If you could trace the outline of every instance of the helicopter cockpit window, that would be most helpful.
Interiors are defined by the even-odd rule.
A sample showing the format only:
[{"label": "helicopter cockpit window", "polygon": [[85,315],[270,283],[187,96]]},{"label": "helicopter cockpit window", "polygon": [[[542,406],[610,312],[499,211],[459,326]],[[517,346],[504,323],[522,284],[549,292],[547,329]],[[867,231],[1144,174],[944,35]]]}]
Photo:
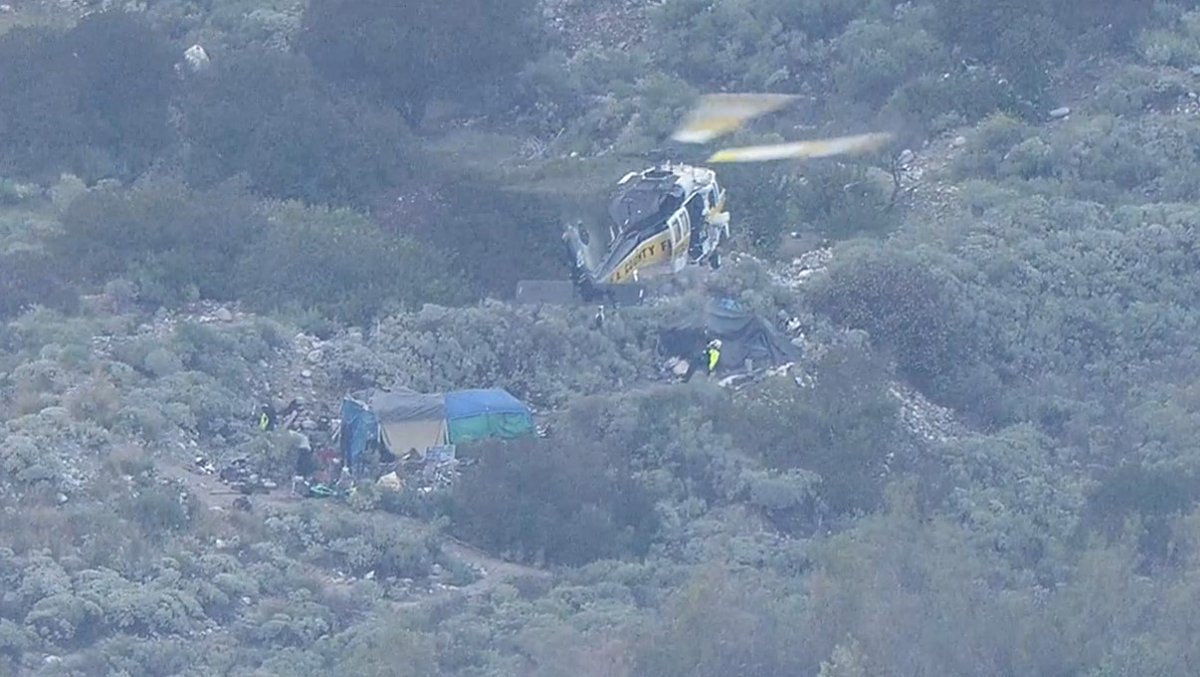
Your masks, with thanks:
[{"label": "helicopter cockpit window", "polygon": [[682,203],[685,193],[681,187],[661,179],[643,178],[620,193],[610,204],[609,215],[613,222],[621,232],[631,231],[654,231],[662,228],[666,218],[675,212]]}]

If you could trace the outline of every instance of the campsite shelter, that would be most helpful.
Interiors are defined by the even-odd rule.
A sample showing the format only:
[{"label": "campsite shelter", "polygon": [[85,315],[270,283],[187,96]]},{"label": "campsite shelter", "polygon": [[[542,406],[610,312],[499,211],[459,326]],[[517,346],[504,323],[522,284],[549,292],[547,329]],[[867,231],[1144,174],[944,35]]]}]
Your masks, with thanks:
[{"label": "campsite shelter", "polygon": [[800,350],[763,318],[757,316],[733,299],[711,298],[703,312],[670,326],[659,334],[659,353],[665,356],[675,356],[690,360],[698,358],[709,340],[716,338],[722,341],[721,358],[717,372],[735,372],[743,368],[746,360],[750,359],[756,369],[765,366],[779,366],[799,359]]},{"label": "campsite shelter", "polygon": [[415,451],[421,456],[429,449],[484,439],[507,439],[536,434],[532,413],[526,405],[503,389],[479,389],[461,390],[438,394],[419,393],[406,388],[360,390],[344,398],[342,403],[340,437],[343,456],[352,468],[367,446],[374,443],[397,457]]}]

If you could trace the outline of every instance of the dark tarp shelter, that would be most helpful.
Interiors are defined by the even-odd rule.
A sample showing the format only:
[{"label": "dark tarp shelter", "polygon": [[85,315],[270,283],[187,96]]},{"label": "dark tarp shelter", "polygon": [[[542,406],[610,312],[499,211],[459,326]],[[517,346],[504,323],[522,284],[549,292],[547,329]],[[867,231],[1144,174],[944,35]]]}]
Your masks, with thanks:
[{"label": "dark tarp shelter", "polygon": [[340,440],[342,454],[352,469],[370,444],[375,443],[393,455],[402,456],[414,450],[423,455],[428,449],[488,438],[509,439],[527,434],[537,434],[530,409],[504,389],[481,389],[454,391],[442,394],[423,394],[404,388],[370,389],[353,393],[342,400]]},{"label": "dark tarp shelter", "polygon": [[743,367],[746,360],[750,358],[755,366],[778,366],[798,359],[801,351],[767,321],[744,308],[733,299],[710,299],[703,313],[667,328],[659,335],[659,352],[665,356],[677,356],[689,360],[696,359],[704,349],[708,341],[715,338],[722,340],[721,357],[717,371],[735,371]]}]

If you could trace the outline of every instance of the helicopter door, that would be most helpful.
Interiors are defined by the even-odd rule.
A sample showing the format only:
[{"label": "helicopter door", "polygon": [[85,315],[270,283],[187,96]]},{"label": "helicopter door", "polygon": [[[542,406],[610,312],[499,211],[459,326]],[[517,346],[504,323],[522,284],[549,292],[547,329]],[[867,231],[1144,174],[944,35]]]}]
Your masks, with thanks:
[{"label": "helicopter door", "polygon": [[688,258],[686,248],[684,244],[686,234],[690,232],[691,225],[689,215],[686,209],[680,209],[673,214],[668,221],[668,228],[671,246],[671,266],[674,272],[678,272],[686,266]]}]

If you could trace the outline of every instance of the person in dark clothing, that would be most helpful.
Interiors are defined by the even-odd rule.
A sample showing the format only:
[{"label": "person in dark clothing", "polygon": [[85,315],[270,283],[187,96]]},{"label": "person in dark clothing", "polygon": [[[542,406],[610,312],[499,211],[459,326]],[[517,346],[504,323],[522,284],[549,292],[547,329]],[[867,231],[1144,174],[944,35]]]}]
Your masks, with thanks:
[{"label": "person in dark clothing", "polygon": [[311,446],[306,444],[299,447],[296,453],[296,476],[308,478],[314,475],[318,469],[316,457]]}]

